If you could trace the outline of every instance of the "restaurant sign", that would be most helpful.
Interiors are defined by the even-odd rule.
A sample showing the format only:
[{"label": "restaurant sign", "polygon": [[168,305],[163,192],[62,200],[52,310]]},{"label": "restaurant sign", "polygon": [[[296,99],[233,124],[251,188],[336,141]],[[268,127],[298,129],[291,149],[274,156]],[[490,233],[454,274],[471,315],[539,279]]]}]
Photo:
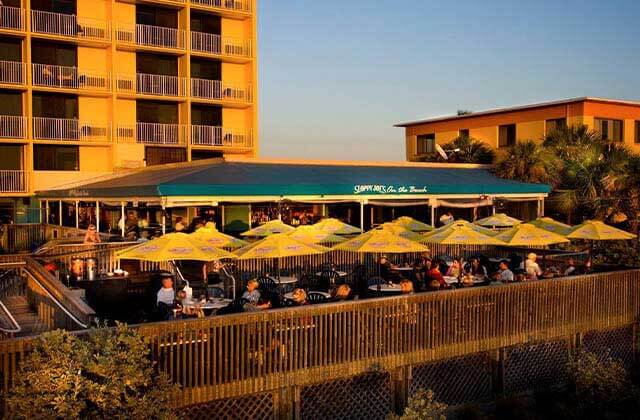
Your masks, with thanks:
[{"label": "restaurant sign", "polygon": [[427,193],[427,187],[425,186],[420,187],[412,185],[378,185],[374,184],[368,185],[354,185],[354,195],[367,194],[423,194]]}]

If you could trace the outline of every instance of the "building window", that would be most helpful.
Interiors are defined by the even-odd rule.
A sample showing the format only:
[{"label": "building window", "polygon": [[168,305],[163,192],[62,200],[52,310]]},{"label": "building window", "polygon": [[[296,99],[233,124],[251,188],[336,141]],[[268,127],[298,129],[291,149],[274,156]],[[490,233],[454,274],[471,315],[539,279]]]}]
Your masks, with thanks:
[{"label": "building window", "polygon": [[623,135],[623,121],[621,120],[609,119],[595,118],[595,127],[596,131],[600,132],[602,136],[603,140],[608,140],[616,142],[621,142],[624,140]]},{"label": "building window", "polygon": [[420,135],[417,136],[417,154],[420,155],[432,153],[435,151],[435,133],[430,133],[432,134]]},{"label": "building window", "polygon": [[34,170],[51,171],[79,171],[79,148],[76,146],[39,145],[34,145]]},{"label": "building window", "polygon": [[470,136],[470,134],[469,129],[463,129],[459,130],[459,137],[465,138],[469,138]]},{"label": "building window", "polygon": [[186,155],[186,149],[182,148],[168,147],[145,147],[145,160],[147,166],[151,166],[172,163],[184,162],[187,160]]},{"label": "building window", "polygon": [[546,135],[548,135],[558,130],[567,126],[567,122],[566,118],[559,118],[557,119],[552,119],[546,120],[546,124],[545,131]]},{"label": "building window", "polygon": [[516,141],[516,124],[509,124],[507,125],[503,125],[499,126],[499,138],[498,147],[507,147],[515,145]]},{"label": "building window", "polygon": [[202,150],[192,150],[191,153],[191,157],[192,161],[207,159],[219,158],[223,157],[223,153],[218,151]]},{"label": "building window", "polygon": [[635,121],[635,143],[640,143],[640,121]]}]

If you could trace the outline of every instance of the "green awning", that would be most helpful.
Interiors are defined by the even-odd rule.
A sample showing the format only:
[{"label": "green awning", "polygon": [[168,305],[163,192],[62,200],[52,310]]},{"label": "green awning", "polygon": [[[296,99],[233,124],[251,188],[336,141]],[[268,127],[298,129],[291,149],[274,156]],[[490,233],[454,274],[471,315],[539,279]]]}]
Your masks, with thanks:
[{"label": "green awning", "polygon": [[498,178],[485,168],[466,168],[393,165],[385,166],[294,164],[247,162],[230,162],[221,160],[204,164],[200,163],[176,167],[149,168],[118,177],[74,187],[36,192],[37,196],[44,198],[71,198],[83,200],[94,198],[160,197],[190,196],[194,197],[299,196],[405,196],[409,198],[422,195],[545,194],[550,193],[550,185],[526,183]]}]

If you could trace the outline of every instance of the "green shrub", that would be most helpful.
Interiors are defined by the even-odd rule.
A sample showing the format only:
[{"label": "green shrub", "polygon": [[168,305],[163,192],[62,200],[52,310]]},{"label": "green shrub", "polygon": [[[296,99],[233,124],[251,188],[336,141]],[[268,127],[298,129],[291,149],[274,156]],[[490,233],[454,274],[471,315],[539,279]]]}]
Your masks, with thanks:
[{"label": "green shrub", "polygon": [[28,419],[33,418],[86,419],[109,418],[121,419],[130,418],[169,419],[176,417],[170,406],[170,400],[177,388],[171,384],[166,375],[158,373],[154,368],[149,357],[149,350],[139,333],[119,323],[114,329],[99,328],[91,330],[86,338],[81,338],[61,330],[46,333],[36,339],[33,345],[33,350],[22,363],[16,377],[16,383],[7,397],[7,402],[12,418]]},{"label": "green shrub", "polygon": [[400,416],[393,415],[388,418],[391,420],[446,420],[445,412],[447,409],[447,405],[434,400],[434,394],[432,390],[419,389],[413,396],[409,398],[408,405],[405,409],[404,413]]}]

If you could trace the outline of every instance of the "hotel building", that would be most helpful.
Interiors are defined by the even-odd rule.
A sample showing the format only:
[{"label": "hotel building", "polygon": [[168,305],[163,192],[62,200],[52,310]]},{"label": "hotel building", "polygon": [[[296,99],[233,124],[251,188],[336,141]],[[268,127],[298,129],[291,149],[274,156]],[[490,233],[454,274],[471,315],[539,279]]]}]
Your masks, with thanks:
[{"label": "hotel building", "polygon": [[623,142],[633,150],[640,152],[640,102],[607,99],[588,97],[578,98],[470,113],[445,117],[427,119],[397,124],[396,127],[405,128],[406,146],[406,157],[408,161],[419,161],[422,157],[435,151],[435,145],[448,143],[460,135],[464,135],[481,140],[496,149],[507,147],[523,140],[541,140],[548,133],[563,125],[574,125],[583,124],[601,133],[604,137],[613,141]]},{"label": "hotel building", "polygon": [[35,191],[73,183],[128,169],[231,155],[256,156],[258,148],[257,122],[256,0],[3,0],[0,10],[0,218],[19,222],[38,221],[40,204],[32,197]]}]

